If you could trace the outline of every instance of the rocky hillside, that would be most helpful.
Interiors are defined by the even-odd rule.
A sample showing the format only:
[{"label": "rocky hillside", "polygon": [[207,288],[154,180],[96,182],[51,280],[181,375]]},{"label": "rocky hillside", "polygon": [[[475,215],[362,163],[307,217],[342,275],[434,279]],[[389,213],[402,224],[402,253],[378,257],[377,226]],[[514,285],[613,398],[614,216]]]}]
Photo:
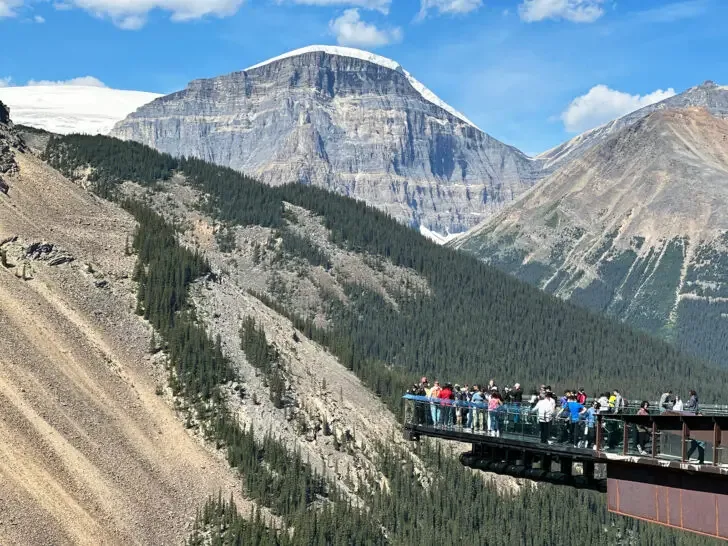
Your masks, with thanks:
[{"label": "rocky hillside", "polygon": [[196,157],[238,170],[273,185],[295,182],[311,184],[366,201],[404,222],[444,234],[468,229],[528,189],[539,178],[540,163],[487,135],[429,91],[394,61],[355,49],[323,46],[315,46],[292,52],[237,73],[192,82],[185,90],[157,99],[118,123],[111,134],[123,139],[135,140],[176,156]]},{"label": "rocky hillside", "polygon": [[714,116],[724,119],[728,117],[728,86],[722,86],[706,80],[703,84],[690,88],[682,93],[632,112],[603,125],[585,132],[558,146],[540,154],[536,158],[544,163],[544,172],[552,172],[571,161],[580,157],[591,148],[604,141],[623,129],[637,122],[653,112],[669,109],[692,107],[704,108]]},{"label": "rocky hillside", "polygon": [[7,177],[18,172],[18,167],[15,158],[15,152],[23,153],[26,149],[24,142],[18,135],[10,118],[10,110],[4,103],[0,101],[0,191],[7,192],[9,188],[8,183],[3,180],[3,174]]},{"label": "rocky hillside", "polygon": [[[0,544],[180,544],[186,536],[207,496],[233,497],[241,513],[248,518],[254,505],[274,527],[281,513],[255,495],[242,493],[240,476],[229,465],[221,446],[206,440],[206,423],[169,384],[169,356],[160,337],[137,312],[136,257],[131,248],[137,222],[117,204],[93,195],[92,168],[70,180],[36,156],[2,110],[3,164],[11,165],[4,177],[11,190],[0,198],[0,322],[4,333],[0,340],[2,435]],[[274,268],[285,278],[296,276],[294,266],[270,265],[271,252],[265,250],[255,266],[251,253],[221,254],[212,219],[196,212],[199,195],[174,183],[151,195],[172,219],[190,221],[189,244],[203,248],[215,271],[226,272],[218,282],[201,283],[193,293],[201,321],[219,336],[225,352],[236,364],[239,378],[220,387],[237,419],[261,441],[270,436],[269,451],[282,444],[340,490],[347,503],[361,504],[363,491],[384,481],[377,447],[385,438],[392,449],[404,446],[395,417],[351,371],[293,327],[290,320],[249,295],[247,289],[263,290]],[[284,386],[283,401],[274,402],[269,394],[271,376],[252,366],[241,349],[241,317],[253,318],[267,334],[270,346],[280,358]],[[391,279],[357,259],[332,256],[333,261],[386,292],[385,285],[399,279],[395,270]],[[265,244],[273,233],[253,229],[240,235]],[[128,183],[123,190],[132,198],[143,196],[139,185]],[[428,479],[426,470],[413,459],[424,484]],[[36,131],[27,137],[43,142]],[[239,268],[230,266],[233,259],[239,260]]]},{"label": "rocky hillside", "polygon": [[[0,544],[179,544],[185,538],[204,497],[222,491],[224,496],[234,495],[245,511],[251,504],[240,497],[239,481],[223,459],[187,430],[165,393],[166,376],[162,361],[149,352],[151,328],[134,314],[134,284],[130,279],[135,259],[123,250],[135,227],[133,218],[113,204],[100,200],[56,172],[30,153],[11,146],[3,151],[3,159],[12,159],[14,172],[1,175],[11,188],[7,196],[0,193],[0,369],[0,437]],[[9,125],[0,123],[0,137],[21,143],[20,137]]]},{"label": "rocky hillside", "polygon": [[564,166],[505,211],[456,242],[455,246],[565,299],[618,318],[674,342],[679,348],[724,364],[728,356],[728,276],[728,216],[725,205],[728,195],[728,120],[712,114],[716,111],[725,115],[728,93],[711,84],[690,91],[710,102],[711,108],[657,109],[624,128]]}]

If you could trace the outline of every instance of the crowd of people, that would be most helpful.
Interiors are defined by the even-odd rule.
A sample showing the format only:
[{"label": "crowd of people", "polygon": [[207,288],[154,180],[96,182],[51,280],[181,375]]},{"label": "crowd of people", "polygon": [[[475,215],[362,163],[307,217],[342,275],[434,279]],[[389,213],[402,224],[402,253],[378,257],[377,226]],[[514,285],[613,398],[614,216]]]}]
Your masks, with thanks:
[{"label": "crowd of people", "polygon": [[[522,419],[532,416],[538,425],[540,442],[546,444],[560,443],[579,448],[595,448],[598,415],[623,412],[628,404],[617,388],[589,398],[584,388],[566,390],[561,397],[553,392],[550,386],[542,385],[525,397],[520,383],[500,389],[492,378],[486,386],[432,382],[424,376],[419,383],[413,385],[407,394],[423,397],[423,402],[415,406],[416,423],[444,428],[456,427],[468,431],[483,431],[489,436],[500,437],[504,416],[517,424]],[[689,401],[685,404],[669,390],[662,395],[658,404],[660,413],[667,411],[687,411],[698,413],[698,397],[696,391],[690,390]],[[647,454],[646,447],[650,437],[650,431],[646,426],[637,424],[634,430],[634,443],[640,454]],[[650,405],[648,401],[641,401],[637,410],[636,415],[650,415]],[[608,438],[607,447],[615,447],[619,436],[607,427],[606,431]],[[554,422],[562,425],[554,432]]]}]

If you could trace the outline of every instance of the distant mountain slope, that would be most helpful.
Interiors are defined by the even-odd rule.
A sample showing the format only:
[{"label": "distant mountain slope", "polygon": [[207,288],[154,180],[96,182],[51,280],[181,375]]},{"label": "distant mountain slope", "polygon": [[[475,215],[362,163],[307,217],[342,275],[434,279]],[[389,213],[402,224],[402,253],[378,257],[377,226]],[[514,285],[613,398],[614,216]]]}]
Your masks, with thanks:
[{"label": "distant mountain slope", "polygon": [[8,105],[15,123],[34,127],[61,134],[75,133],[98,134],[107,134],[116,123],[141,106],[160,96],[154,93],[120,90],[101,87],[72,85],[39,85],[41,86],[0,87],[0,99]]},{"label": "distant mountain slope", "polygon": [[487,135],[432,93],[394,61],[360,50],[326,46],[314,46],[282,55],[241,72],[190,83],[185,90],[157,99],[115,126],[111,136],[137,141],[176,156],[196,157],[239,170],[272,185],[294,182],[311,184],[366,201],[406,223],[422,226],[442,234],[466,230],[497,210],[530,187],[540,175],[540,163]]},{"label": "distant mountain slope", "polygon": [[660,108],[626,127],[557,171],[507,210],[455,241],[452,245],[563,298],[620,319],[670,340],[689,352],[724,364],[728,358],[728,157],[728,122],[699,107],[679,110]]},{"label": "distant mountain slope", "polygon": [[690,107],[702,107],[716,117],[728,118],[728,86],[720,86],[711,81],[707,81],[700,85],[690,88],[682,93],[632,112],[603,125],[585,132],[558,146],[536,156],[536,159],[543,161],[545,170],[551,172],[584,154],[588,150],[626,127],[630,126],[651,113],[659,110]]}]

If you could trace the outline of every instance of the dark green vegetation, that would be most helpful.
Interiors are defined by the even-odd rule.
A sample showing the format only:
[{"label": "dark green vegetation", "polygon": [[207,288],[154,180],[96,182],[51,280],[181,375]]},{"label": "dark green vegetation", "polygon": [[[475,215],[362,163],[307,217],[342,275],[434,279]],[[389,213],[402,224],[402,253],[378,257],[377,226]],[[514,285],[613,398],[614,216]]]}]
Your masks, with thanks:
[{"label": "dark green vegetation", "polygon": [[280,409],[284,406],[283,401],[285,386],[285,381],[280,371],[277,351],[268,342],[265,332],[262,327],[258,327],[251,316],[244,320],[240,330],[241,346],[249,363],[264,373],[269,390],[270,398],[276,408]]},{"label": "dark green vegetation", "polygon": [[[269,435],[259,439],[230,416],[219,385],[236,377],[232,366],[222,353],[219,336],[214,343],[197,321],[187,299],[187,290],[190,283],[209,272],[209,266],[200,256],[179,245],[174,228],[144,204],[126,201],[124,205],[139,223],[132,246],[139,256],[134,276],[139,281],[137,312],[149,321],[160,334],[170,358],[170,386],[188,405],[188,422],[194,417],[200,421],[206,437],[220,448],[226,448],[229,464],[241,471],[244,492],[282,517],[284,522],[296,530],[291,539],[295,544],[306,543],[314,536],[329,537],[328,544],[353,544],[383,542],[381,530],[339,496],[338,489],[316,474],[298,453],[291,453]],[[326,503],[318,522],[310,522],[308,510],[315,503]],[[288,537],[278,537],[273,533],[263,533],[260,543],[287,543]],[[237,526],[235,533],[260,533],[260,527]],[[270,366],[275,355],[259,355],[259,362]],[[251,352],[256,341],[250,337],[249,342]],[[252,324],[253,333],[259,332]]]},{"label": "dark green vegetation", "polygon": [[[724,233],[713,240],[700,242],[696,248],[691,249],[692,242],[684,237],[661,241],[645,249],[645,238],[634,236],[625,247],[613,246],[618,233],[614,231],[603,236],[591,251],[584,255],[583,262],[578,259],[565,260],[568,254],[557,250],[545,263],[534,259],[524,264],[528,252],[513,246],[516,240],[511,234],[499,235],[468,241],[462,249],[479,256],[487,256],[487,262],[518,279],[539,287],[550,294],[557,294],[578,306],[607,315],[671,343],[684,353],[722,367],[728,362],[728,304],[722,299],[728,297],[728,233]],[[582,262],[592,267],[597,276],[584,286],[578,286],[584,274]],[[578,240],[564,231],[558,235],[574,244]],[[683,270],[686,277],[681,285]]]},{"label": "dark green vegetation", "polygon": [[[349,305],[330,303],[330,329],[316,329],[308,319],[268,298],[267,303],[294,317],[297,328],[324,344],[396,410],[407,379],[432,372],[447,380],[487,381],[490,376],[573,386],[578,382],[596,389],[614,385],[635,396],[656,395],[661,387],[689,374],[710,400],[725,388],[726,378],[681,355],[667,345],[559,301],[470,258],[432,244],[371,207],[307,186],[268,188],[233,171],[196,161],[176,160],[139,146],[107,138],[71,136],[51,139],[47,153],[50,163],[68,173],[89,165],[95,168],[94,180],[100,192],[114,197],[122,180],[132,180],[153,189],[179,172],[210,197],[202,206],[224,224],[257,224],[285,230],[284,200],[321,215],[334,243],[349,250],[386,258],[421,275],[429,283],[430,295],[400,296],[396,309],[370,290],[354,285],[348,286]],[[134,246],[139,253],[140,311],[158,327],[172,358],[173,384],[202,424],[208,438],[227,450],[229,462],[243,472],[245,492],[281,516],[293,535],[265,531],[255,519],[247,526],[220,500],[210,503],[199,519],[193,545],[205,532],[214,544],[451,544],[560,545],[611,544],[639,535],[640,542],[667,545],[698,544],[699,538],[607,515],[602,497],[570,489],[544,486],[509,496],[483,484],[482,476],[461,467],[453,456],[423,443],[414,448],[427,465],[433,484],[422,486],[406,452],[396,453],[382,440],[379,469],[388,477],[388,487],[359,491],[366,507],[351,507],[334,486],[317,476],[296,453],[292,454],[270,437],[256,438],[231,418],[221,398],[219,384],[233,373],[217,342],[210,339],[198,324],[184,294],[189,282],[207,273],[206,263],[196,254],[180,249],[172,228],[159,226],[162,220],[145,207],[131,207],[140,223]],[[242,323],[242,346],[255,366],[267,373],[277,368],[264,334],[252,321]],[[295,245],[288,250],[298,255],[304,250]]]}]

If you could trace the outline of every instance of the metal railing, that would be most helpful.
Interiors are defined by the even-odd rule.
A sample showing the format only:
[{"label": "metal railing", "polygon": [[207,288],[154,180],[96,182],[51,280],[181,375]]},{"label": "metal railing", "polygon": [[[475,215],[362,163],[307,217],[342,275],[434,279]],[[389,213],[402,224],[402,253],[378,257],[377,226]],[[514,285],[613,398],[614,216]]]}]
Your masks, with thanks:
[{"label": "metal railing", "polygon": [[[550,421],[541,422],[530,404],[504,404],[490,411],[487,404],[405,395],[405,423],[416,426],[421,431],[431,430],[441,436],[450,431],[567,447],[576,450],[593,450],[603,453],[630,456],[650,457],[702,464],[720,465],[722,425],[728,432],[728,423],[722,424],[717,421],[728,421],[728,417],[712,416],[698,416],[688,413],[659,415],[657,411],[650,417],[637,416],[630,412],[597,414],[586,420],[583,415],[576,419],[558,417],[559,407]],[[692,432],[685,422],[692,420],[700,425],[701,432]],[[708,431],[708,425],[715,428]]]}]

